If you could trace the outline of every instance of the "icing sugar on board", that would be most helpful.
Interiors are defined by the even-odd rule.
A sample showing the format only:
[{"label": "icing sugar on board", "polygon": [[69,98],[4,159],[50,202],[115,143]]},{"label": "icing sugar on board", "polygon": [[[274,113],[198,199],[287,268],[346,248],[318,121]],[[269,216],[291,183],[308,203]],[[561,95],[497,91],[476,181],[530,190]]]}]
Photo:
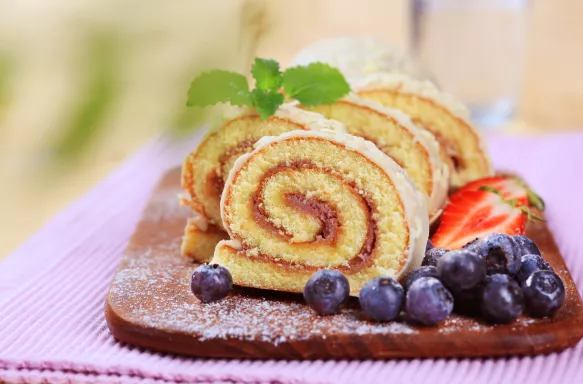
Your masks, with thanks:
[{"label": "icing sugar on board", "polygon": [[553,319],[535,319],[524,317],[509,325],[492,326],[469,318],[454,315],[438,327],[421,327],[402,321],[379,324],[363,320],[357,302],[353,302],[339,314],[327,317],[316,316],[303,302],[301,296],[249,289],[237,289],[226,299],[217,303],[201,304],[189,291],[190,276],[197,265],[180,254],[180,243],[186,219],[192,215],[188,208],[178,206],[180,170],[173,170],[165,176],[153,194],[141,221],[125,252],[106,299],[105,308],[106,319],[113,337],[126,343],[154,350],[203,357],[302,359],[355,359],[409,357],[449,357],[527,355],[559,351],[576,344],[583,335],[583,309],[580,296],[548,228],[543,223],[529,228],[528,233],[539,245],[546,258],[563,279],[567,290],[567,301]]}]

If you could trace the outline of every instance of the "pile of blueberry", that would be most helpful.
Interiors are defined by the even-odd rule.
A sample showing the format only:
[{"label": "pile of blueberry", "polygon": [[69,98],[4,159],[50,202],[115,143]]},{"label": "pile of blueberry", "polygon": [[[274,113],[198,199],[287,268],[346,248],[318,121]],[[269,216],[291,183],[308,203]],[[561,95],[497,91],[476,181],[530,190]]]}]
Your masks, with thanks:
[{"label": "pile of blueberry", "polygon": [[[435,325],[446,319],[453,311],[482,318],[491,323],[502,324],[512,322],[524,312],[533,317],[552,316],[565,302],[565,290],[563,282],[543,258],[539,249],[533,241],[524,236],[495,233],[473,241],[459,250],[436,249],[429,241],[422,266],[411,273],[403,286],[393,278],[387,277],[374,278],[367,282],[360,292],[359,299],[362,310],[371,319],[381,322],[395,320],[404,309],[409,320],[426,325]],[[330,315],[338,312],[349,297],[349,282],[340,272],[329,270],[320,270],[309,279],[304,288],[304,298],[307,304],[320,315]],[[192,292],[203,302],[217,301],[227,296],[232,287],[232,279],[228,270],[221,266],[204,264],[195,270],[191,283]]]},{"label": "pile of blueberry", "polygon": [[[534,317],[552,316],[563,304],[565,299],[565,289],[562,281],[543,258],[536,244],[527,237],[518,235],[511,236],[496,233],[474,241],[459,250],[450,251],[428,244],[422,266],[410,274],[404,287],[391,277],[381,277],[370,280],[362,289],[359,297],[362,310],[370,318],[377,321],[390,321],[395,319],[404,308],[409,319],[425,325],[435,325],[446,319],[453,311],[481,317],[488,322],[501,324],[512,322],[524,312]],[[304,295],[306,302],[318,313],[324,315],[336,313],[348,296],[349,288],[347,279],[340,273],[328,270],[322,270],[313,275],[306,285]]]}]

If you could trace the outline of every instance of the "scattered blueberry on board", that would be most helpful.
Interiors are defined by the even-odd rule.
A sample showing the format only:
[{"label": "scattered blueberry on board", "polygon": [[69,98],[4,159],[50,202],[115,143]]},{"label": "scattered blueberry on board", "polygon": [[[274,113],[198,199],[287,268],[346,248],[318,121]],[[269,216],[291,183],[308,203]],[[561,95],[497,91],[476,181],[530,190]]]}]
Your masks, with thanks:
[{"label": "scattered blueberry on board", "polygon": [[521,257],[521,266],[518,272],[515,276],[515,278],[520,285],[524,284],[528,277],[537,271],[542,270],[546,270],[553,271],[552,267],[543,259],[543,257],[537,254],[526,254]]},{"label": "scattered blueberry on board", "polygon": [[525,236],[521,235],[512,235],[511,237],[517,246],[519,254],[522,256],[529,254],[533,254],[535,255],[542,256],[541,252],[537,245],[529,238]]},{"label": "scattered blueberry on board", "polygon": [[349,283],[344,275],[337,271],[324,269],[314,273],[305,285],[303,295],[306,303],[320,315],[331,315],[340,311],[342,305],[348,298],[350,290]]},{"label": "scattered blueberry on board", "polygon": [[509,235],[502,233],[494,233],[484,237],[477,247],[477,252],[479,256],[483,258],[486,264],[487,274],[504,274],[515,275],[521,267],[521,260],[519,252],[519,248]]},{"label": "scattered blueberry on board", "polygon": [[469,242],[462,247],[462,249],[466,249],[473,252],[478,253],[478,248],[480,247],[482,240],[481,238],[477,238]]},{"label": "scattered blueberry on board", "polygon": [[528,314],[533,317],[544,317],[553,315],[563,304],[565,300],[565,288],[561,279],[551,270],[540,270],[532,273],[525,281],[522,286],[522,291],[526,302],[526,306]]},{"label": "scattered blueberry on board", "polygon": [[448,250],[443,248],[432,248],[428,250],[427,250],[424,258],[422,262],[422,266],[437,266],[438,261],[444,254],[448,252]]},{"label": "scattered blueberry on board", "polygon": [[217,264],[203,264],[194,270],[191,280],[191,289],[193,293],[198,299],[204,303],[208,303],[220,300],[226,297],[233,287],[232,278],[230,272],[224,267]]},{"label": "scattered blueberry on board", "polygon": [[437,268],[434,266],[421,266],[412,272],[409,276],[406,282],[405,286],[407,290],[408,290],[413,282],[419,278],[424,277],[432,277],[439,278],[439,274]]},{"label": "scattered blueberry on board", "polygon": [[486,275],[486,265],[484,259],[477,254],[467,249],[463,249],[446,252],[437,263],[437,270],[442,281],[451,291],[460,291],[472,289],[482,282]]},{"label": "scattered blueberry on board", "polygon": [[416,322],[426,325],[434,325],[438,324],[447,318],[453,310],[454,302],[451,292],[435,277],[421,277],[414,281],[407,292],[406,301],[406,309],[410,318]]},{"label": "scattered blueberry on board", "polygon": [[395,280],[389,277],[378,277],[368,281],[361,290],[359,296],[359,301],[362,309],[365,314],[372,319],[380,322],[393,320],[398,317],[403,306],[404,298],[404,291],[402,286]]},{"label": "scattered blueberry on board", "polygon": [[524,307],[524,298],[520,287],[516,281],[510,276],[505,274],[495,274],[487,276],[484,286],[482,290],[481,305],[484,318],[490,322],[500,324],[510,323],[515,320],[523,313]]}]

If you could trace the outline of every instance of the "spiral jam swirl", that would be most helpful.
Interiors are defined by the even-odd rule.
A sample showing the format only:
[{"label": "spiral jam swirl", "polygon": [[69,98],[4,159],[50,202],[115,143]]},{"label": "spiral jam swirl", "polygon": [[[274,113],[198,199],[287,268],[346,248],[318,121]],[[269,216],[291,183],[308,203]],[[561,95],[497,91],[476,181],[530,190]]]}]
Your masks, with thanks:
[{"label": "spiral jam swirl", "polygon": [[289,120],[273,117],[266,121],[261,121],[258,115],[244,115],[231,120],[209,135],[199,146],[195,152],[187,156],[183,166],[182,185],[190,195],[190,200],[184,202],[215,225],[222,226],[219,208],[221,194],[226,180],[233,165],[238,157],[251,151],[255,142],[265,135],[276,135],[288,131],[307,128],[298,123]]}]

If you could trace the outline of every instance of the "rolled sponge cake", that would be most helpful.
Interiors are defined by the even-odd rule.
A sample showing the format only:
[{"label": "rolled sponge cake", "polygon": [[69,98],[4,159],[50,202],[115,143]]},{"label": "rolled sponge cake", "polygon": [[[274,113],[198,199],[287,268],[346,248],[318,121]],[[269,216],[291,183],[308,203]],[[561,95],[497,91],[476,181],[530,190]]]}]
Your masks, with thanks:
[{"label": "rolled sponge cake", "polygon": [[290,104],[283,104],[274,115],[263,121],[254,109],[247,108],[233,110],[207,134],[195,151],[186,156],[182,168],[182,187],[188,192],[181,202],[193,209],[199,215],[195,220],[191,220],[186,227],[182,245],[182,253],[198,262],[207,262],[212,256],[212,252],[217,242],[227,234],[220,234],[224,229],[220,213],[220,201],[223,188],[232,167],[238,157],[251,151],[256,141],[265,136],[271,136],[294,130],[330,129],[344,131],[343,124],[325,118],[319,114],[298,108]]},{"label": "rolled sponge cake", "polygon": [[488,176],[493,173],[492,167],[484,141],[471,122],[467,108],[450,94],[438,90],[431,82],[418,80],[403,74],[379,73],[365,77],[353,88],[360,97],[366,98],[388,107],[398,109],[409,115],[416,125],[431,132],[440,143],[443,160],[450,163],[451,174],[451,186],[456,189],[473,180]]},{"label": "rolled sponge cake", "polygon": [[401,277],[420,265],[425,251],[429,228],[425,199],[401,167],[370,142],[358,137],[328,130],[314,131],[295,130],[276,137],[266,137],[260,140],[253,151],[239,158],[230,172],[221,201],[221,217],[231,240],[222,241],[217,245],[212,262],[223,265],[230,271],[235,284],[255,288],[294,292],[301,292],[307,280],[317,270],[327,268],[341,271],[349,280],[352,294],[357,294],[369,278],[380,276]]}]

